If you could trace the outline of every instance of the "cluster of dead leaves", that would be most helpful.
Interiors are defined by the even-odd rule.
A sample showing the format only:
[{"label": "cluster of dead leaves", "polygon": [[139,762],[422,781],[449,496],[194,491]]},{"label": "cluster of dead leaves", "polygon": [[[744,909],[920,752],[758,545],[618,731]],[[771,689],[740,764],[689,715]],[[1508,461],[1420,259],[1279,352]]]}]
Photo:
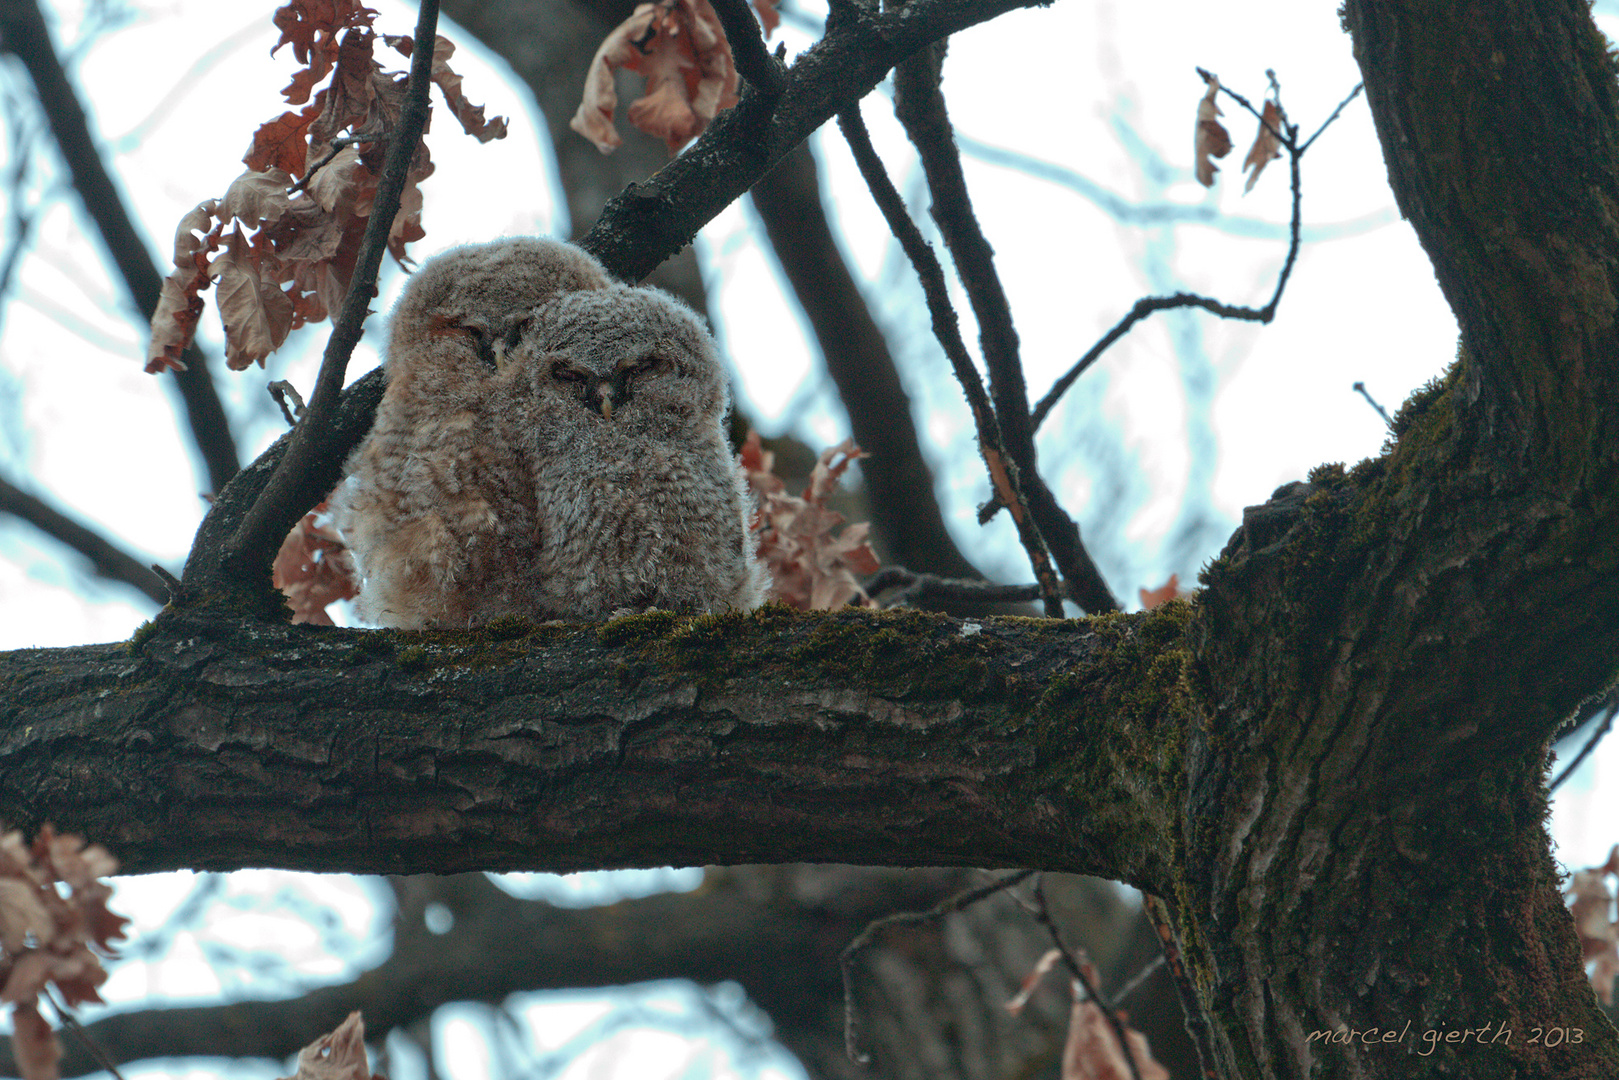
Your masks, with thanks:
[{"label": "cluster of dead leaves", "polygon": [[[611,32],[598,49],[588,70],[581,103],[569,127],[592,141],[602,153],[610,153],[622,143],[613,122],[617,101],[613,74],[621,68],[645,77],[644,93],[628,110],[629,123],[646,133],[664,139],[671,155],[702,132],[720,111],[737,103],[738,78],[728,40],[709,0],[660,0],[640,4],[629,18]],[[753,0],[767,37],[779,23],[775,0]]]},{"label": "cluster of dead leaves", "polygon": [[[1061,1064],[1061,1080],[1131,1080],[1132,1074],[1126,1055],[1107,1016],[1095,1002],[1083,996],[1078,980],[1070,980],[1074,1000]],[[1171,1080],[1168,1070],[1153,1058],[1146,1036],[1128,1025],[1126,1016],[1121,1011],[1119,1019],[1140,1080]],[[1054,949],[1045,953],[1023,981],[1019,992],[1005,1007],[1014,1016],[1018,1015],[1042,980],[1063,956]],[[1093,986],[1099,985],[1094,967],[1087,963],[1081,966]]]},{"label": "cluster of dead leaves", "polygon": [[[52,1027],[38,1012],[38,996],[54,983],[64,1008],[101,1001],[97,989],[108,977],[99,957],[113,955],[112,941],[124,938],[125,920],[105,907],[113,889],[99,878],[116,873],[117,863],[99,844],[86,846],[78,836],[56,836],[47,823],[29,847],[16,830],[0,835],[0,1002],[13,1005],[13,1051],[24,1080],[55,1080],[62,1051]],[[67,886],[65,896],[57,883]]]},{"label": "cluster of dead leaves", "polygon": [[284,540],[273,564],[272,579],[274,586],[284,593],[293,612],[293,622],[327,626],[334,625],[325,608],[334,601],[352,598],[359,590],[351,554],[331,527],[326,502],[322,502],[293,528]]},{"label": "cluster of dead leaves", "polygon": [[[1231,136],[1218,118],[1224,114],[1215,100],[1221,88],[1218,76],[1206,75],[1207,89],[1198,106],[1194,145],[1196,179],[1206,187],[1211,187],[1219,169],[1212,159],[1225,157],[1232,148]],[[1286,122],[1285,114],[1276,100],[1267,100],[1263,107],[1258,132],[1243,165],[1244,170],[1252,169],[1244,189],[1245,194],[1251,190],[1267,164],[1281,156],[1279,134]]]},{"label": "cluster of dead leaves", "polygon": [[[256,130],[243,162],[248,166],[220,199],[206,200],[186,215],[177,227],[173,253],[175,269],[164,282],[152,325],[146,370],[155,373],[178,367],[204,306],[201,294],[212,284],[226,334],[228,364],[236,371],[261,362],[298,326],[327,319],[345,298],[382,172],[386,143],[403,110],[409,73],[385,71],[372,55],[379,39],[408,58],[415,42],[408,36],[379,35],[370,28],[377,13],[353,0],[295,0],[274,12],[281,36],[272,52],[288,44],[302,67],[282,93],[288,103],[303,108],[283,113]],[[489,119],[461,93],[461,79],[447,64],[455,46],[438,37],[431,76],[464,129],[483,142],[505,135],[505,119]],[[417,148],[389,239],[389,251],[403,263],[406,244],[423,236],[419,183],[434,170],[424,143]]]},{"label": "cluster of dead leaves", "polygon": [[1615,845],[1604,864],[1575,871],[1565,892],[1570,899],[1571,910],[1581,942],[1584,961],[1592,967],[1590,978],[1593,989],[1604,1005],[1613,1005],[1615,980],[1619,977],[1619,922],[1614,913],[1615,894],[1608,886],[1608,877],[1619,877],[1619,845]]},{"label": "cluster of dead leaves", "polygon": [[786,495],[784,482],[773,473],[774,455],[762,449],[758,433],[751,431],[741,450],[741,460],[757,502],[758,551],[772,574],[775,598],[798,609],[830,610],[854,601],[865,608],[878,606],[861,588],[857,576],[874,574],[880,565],[868,542],[869,523],[852,524],[833,534],[846,519],[826,505],[848,467],[864,455],[851,439],[821,453],[802,497]]}]

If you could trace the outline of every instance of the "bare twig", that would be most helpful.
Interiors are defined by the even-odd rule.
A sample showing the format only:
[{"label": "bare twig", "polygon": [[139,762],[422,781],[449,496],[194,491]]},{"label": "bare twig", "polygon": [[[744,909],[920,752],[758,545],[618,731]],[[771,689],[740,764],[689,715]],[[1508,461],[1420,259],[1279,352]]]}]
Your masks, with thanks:
[{"label": "bare twig", "polygon": [[100,576],[132,586],[160,605],[168,603],[167,593],[144,561],[133,556],[92,530],[52,508],[39,499],[0,478],[0,513],[8,513],[28,522],[48,535],[71,547],[89,559]]},{"label": "bare twig", "polygon": [[1205,1080],[1217,1080],[1207,1018],[1197,998],[1195,987],[1184,965],[1177,936],[1171,922],[1168,907],[1162,899],[1150,893],[1142,893],[1144,908],[1158,936],[1165,961],[1171,973],[1184,1014],[1186,1029],[1197,1051],[1200,1075]]},{"label": "bare twig", "polygon": [[[88,213],[95,222],[137,309],[148,320],[157,307],[163,277],[152,263],[144,241],[135,228],[102,159],[83,110],[54,49],[39,4],[25,0],[9,0],[0,6],[0,47],[18,56],[27,67],[54,135]],[[209,374],[206,358],[192,345],[184,352],[185,369],[175,372],[193,439],[206,465],[213,491],[220,491],[239,469],[238,453],[222,406]]]},{"label": "bare twig", "polygon": [[1022,870],[1007,875],[987,884],[954,894],[926,911],[896,913],[873,921],[843,949],[840,960],[845,1006],[845,1048],[850,1059],[858,1063],[870,1061],[869,1056],[860,1051],[853,993],[853,967],[860,954],[874,943],[878,934],[894,926],[911,926],[932,923],[1018,884],[1034,874],[1035,870]]},{"label": "bare twig", "polygon": [[432,60],[435,46],[438,0],[423,0],[419,11],[405,105],[390,137],[386,159],[348,291],[328,341],[314,390],[284,455],[271,478],[227,543],[223,560],[228,574],[240,582],[266,578],[270,562],[289,529],[309,507],[299,495],[306,475],[313,469],[315,461],[344,453],[335,444],[330,424],[343,388],[347,362],[360,337],[409,169],[427,119]]},{"label": "bare twig", "polygon": [[955,577],[973,576],[977,571],[959,549],[945,525],[934,491],[934,475],[920,448],[909,397],[897,371],[891,351],[841,253],[823,208],[817,162],[807,142],[796,148],[752,187],[750,194],[779,263],[810,324],[826,366],[848,411],[853,439],[871,456],[862,462],[864,481],[869,488],[872,528],[892,561]]},{"label": "bare twig", "polygon": [[59,1023],[74,1034],[86,1051],[99,1065],[116,1080],[124,1080],[124,1078],[108,1055],[88,1035],[73,1013],[65,1006],[58,1001],[51,991],[49,985],[41,986],[41,994],[51,1005],[57,1016]]},{"label": "bare twig", "polygon": [[[900,590],[883,605],[910,604],[924,606],[964,601],[988,604],[1028,602],[1041,599],[1041,586],[1037,584],[1007,585],[972,579],[948,578],[895,566],[881,569],[861,586],[871,596],[890,589]],[[1072,583],[1063,582],[1066,597],[1074,600]]]},{"label": "bare twig", "polygon": [[1617,710],[1610,708],[1602,722],[1598,725],[1579,751],[1562,770],[1549,786],[1548,793],[1554,791],[1569,778],[1572,774],[1592,752],[1613,727]]},{"label": "bare twig", "polygon": [[1370,405],[1378,414],[1392,431],[1394,427],[1393,420],[1383,407],[1370,395],[1365,386],[1364,382],[1356,381],[1351,388],[1361,394]]},{"label": "bare twig", "polygon": [[[307,410],[304,399],[293,384],[286,380],[275,380],[268,384],[267,390],[279,406],[289,426],[294,427]],[[292,402],[289,406],[289,396]]]},{"label": "bare twig", "polygon": [[[1289,156],[1292,199],[1288,251],[1271,298],[1263,307],[1229,305],[1205,296],[1183,292],[1168,296],[1144,297],[1061,377],[1035,407],[1032,414],[1033,425],[1037,428],[1068,388],[1099,359],[1102,354],[1138,322],[1158,311],[1187,307],[1201,308],[1221,317],[1269,324],[1273,319],[1297,259],[1301,233],[1301,194],[1300,161],[1309,142],[1298,144],[1298,125],[1286,124],[1284,130],[1275,132]],[[1221,86],[1222,90],[1263,121],[1263,114],[1241,95]],[[1354,98],[1353,92],[1334,112],[1333,119]],[[1199,69],[1206,78],[1211,76]]]},{"label": "bare twig", "polygon": [[1127,999],[1145,984],[1150,977],[1166,964],[1166,958],[1161,954],[1149,962],[1118,991],[1113,1000],[1117,1004]]},{"label": "bare twig", "polygon": [[780,63],[767,52],[759,25],[744,0],[711,0],[711,5],[725,32],[737,73],[759,93],[771,98],[779,97],[787,83],[786,74]]},{"label": "bare twig", "polygon": [[1071,976],[1083,988],[1088,999],[1095,1004],[1113,1032],[1129,1068],[1132,1080],[1140,1080],[1140,1070],[1127,1037],[1124,1025],[1114,1005],[1104,998],[1087,970],[1088,963],[1081,963],[1064,940],[1060,929],[1050,914],[1044,892],[1043,876],[1037,879],[1030,902],[1024,905],[1046,930]]},{"label": "bare twig", "polygon": [[1012,510],[1015,525],[1039,583],[1046,614],[1059,619],[1063,613],[1058,583],[1042,538],[1029,515],[1019,487],[1017,468],[1005,451],[998,419],[963,343],[939,262],[908,214],[871,143],[857,103],[839,113],[839,125],[874,198],[917,273],[925,295],[935,333],[964,392],[975,423],[981,453],[995,491]]},{"label": "bare twig", "polygon": [[1304,153],[1339,116],[1342,112],[1362,91],[1365,83],[1358,83],[1314,133],[1299,147],[1299,154]]},{"label": "bare twig", "polygon": [[1119,606],[1085,548],[1074,520],[1064,511],[1039,474],[1017,334],[1006,295],[994,265],[993,253],[975,216],[939,81],[945,43],[941,42],[901,63],[895,70],[895,111],[922,161],[932,200],[932,214],[949,248],[978,323],[991,396],[1007,452],[1016,467],[1029,512],[1064,579],[1074,584],[1074,593],[1082,607],[1093,613],[1117,611]]}]

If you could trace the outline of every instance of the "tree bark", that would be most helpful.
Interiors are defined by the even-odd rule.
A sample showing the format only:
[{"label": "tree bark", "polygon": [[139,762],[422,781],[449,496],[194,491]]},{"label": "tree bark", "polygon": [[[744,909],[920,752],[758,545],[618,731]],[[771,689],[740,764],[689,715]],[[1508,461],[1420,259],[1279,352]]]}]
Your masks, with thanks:
[{"label": "tree bark", "polygon": [[130,644],[0,653],[0,820],[29,827],[48,821],[108,845],[129,872],[250,866],[384,873],[606,868],[770,861],[859,862],[880,865],[1041,866],[1161,887],[1178,767],[1182,606],[1101,626],[1004,620],[971,624],[917,612],[796,613],[776,605],[748,615],[677,617],[659,612],[586,627],[503,622],[480,631],[429,634],[252,624],[209,612],[168,609]]}]

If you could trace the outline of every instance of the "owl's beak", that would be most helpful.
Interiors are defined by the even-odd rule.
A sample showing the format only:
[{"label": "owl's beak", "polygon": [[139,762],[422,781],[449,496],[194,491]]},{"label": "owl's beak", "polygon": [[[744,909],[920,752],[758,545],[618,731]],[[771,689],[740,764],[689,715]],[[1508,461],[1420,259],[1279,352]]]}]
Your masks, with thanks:
[{"label": "owl's beak", "polygon": [[598,379],[587,392],[587,405],[608,421],[612,420],[617,389],[614,379]]}]

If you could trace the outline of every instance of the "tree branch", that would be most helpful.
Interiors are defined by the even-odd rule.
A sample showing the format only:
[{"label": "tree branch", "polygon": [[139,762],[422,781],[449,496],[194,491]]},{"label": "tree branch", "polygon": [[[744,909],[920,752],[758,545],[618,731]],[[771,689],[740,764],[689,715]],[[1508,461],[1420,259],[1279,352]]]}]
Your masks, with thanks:
[{"label": "tree branch", "polygon": [[786,74],[781,64],[767,52],[760,28],[745,0],[712,0],[711,5],[724,30],[737,72],[755,91],[768,98],[778,98],[787,86]]},{"label": "tree branch", "polygon": [[862,463],[874,531],[889,560],[950,577],[980,576],[946,530],[934,491],[934,476],[920,449],[910,401],[885,340],[845,262],[823,208],[816,161],[806,141],[795,149],[751,188],[751,197],[784,273],[813,330],[824,361],[848,413],[854,440],[871,456]]},{"label": "tree branch", "polygon": [[[128,213],[96,145],[83,110],[55,52],[41,10],[33,0],[5,0],[0,5],[0,47],[18,56],[29,72],[54,135],[89,214],[94,221],[138,311],[148,323],[158,304],[162,279]],[[239,468],[238,452],[223,409],[208,370],[207,358],[192,344],[184,353],[186,369],[173,373],[185,404],[191,435],[207,467],[211,492],[221,492]]]},{"label": "tree branch", "polygon": [[[676,617],[658,612],[591,627],[503,625],[473,633],[318,630],[170,608],[134,643],[0,654],[0,729],[12,733],[0,754],[0,819],[24,829],[45,821],[108,845],[127,871],[254,866],[392,873],[481,869],[570,869],[756,861],[844,861],[876,864],[1038,867],[1096,874],[1159,888],[1176,810],[1176,754],[1148,729],[1178,722],[1179,686],[1149,674],[1177,640],[1187,606],[1170,605],[1097,636],[1083,623],[984,619],[969,636],[950,617],[920,613],[793,613],[774,605],[751,615]],[[1127,710],[1086,688],[1140,674]],[[1150,761],[1129,748],[1154,745]]]},{"label": "tree branch", "polygon": [[168,602],[167,590],[148,564],[129,554],[89,528],[59,512],[44,502],[0,478],[0,513],[8,513],[28,522],[53,538],[69,546],[90,560],[97,574],[105,578],[132,586],[160,606]]},{"label": "tree branch", "polygon": [[700,228],[748,189],[760,176],[831,117],[869,92],[897,63],[934,40],[1018,8],[1041,5],[1041,0],[916,0],[901,9],[875,14],[860,11],[829,26],[825,36],[797,59],[787,73],[787,86],[778,100],[756,95],[720,115],[695,144],[642,184],[635,184],[609,203],[602,216],[580,243],[617,275],[635,281],[688,243]]},{"label": "tree branch", "polygon": [[978,445],[996,495],[1011,508],[1015,526],[1039,584],[1046,616],[1056,618],[1063,614],[1058,582],[1042,539],[1026,509],[1017,467],[1005,450],[997,416],[964,345],[938,260],[912,221],[874,149],[856,103],[839,115],[839,124],[864,179],[891,230],[909,258],[923,289],[935,334],[966,397],[978,438]]},{"label": "tree branch", "polygon": [[226,544],[220,561],[226,575],[240,581],[266,579],[269,565],[291,526],[312,506],[302,496],[319,463],[346,457],[347,450],[338,448],[333,424],[349,358],[363,333],[363,327],[411,163],[427,122],[438,9],[438,0],[421,0],[404,107],[389,137],[387,155],[356,260],[353,277],[327,343],[317,381],[307,407],[269,481]]},{"label": "tree branch", "polygon": [[1030,514],[1064,578],[1073,584],[1081,606],[1091,613],[1109,613],[1120,608],[1083,544],[1077,526],[1040,477],[1016,332],[1007,299],[994,266],[992,251],[975,218],[938,80],[944,51],[942,43],[907,60],[895,70],[895,111],[921,158],[933,201],[932,213],[951,252],[980,328],[980,342],[1004,445],[1015,467]]}]

